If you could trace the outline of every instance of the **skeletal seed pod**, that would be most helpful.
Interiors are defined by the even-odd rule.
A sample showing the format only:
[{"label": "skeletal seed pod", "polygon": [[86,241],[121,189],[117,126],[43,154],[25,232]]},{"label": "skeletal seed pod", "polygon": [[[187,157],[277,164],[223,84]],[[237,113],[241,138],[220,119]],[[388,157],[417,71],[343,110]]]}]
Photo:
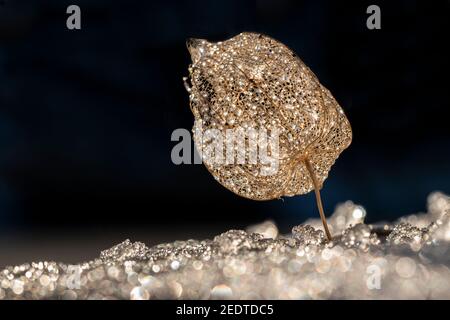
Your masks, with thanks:
[{"label": "skeletal seed pod", "polygon": [[[266,200],[303,194],[315,190],[317,202],[327,236],[331,239],[324,216],[319,191],[332,166],[342,151],[350,145],[352,138],[351,127],[342,109],[327,89],[323,87],[310,69],[285,45],[267,36],[255,33],[242,33],[226,41],[214,43],[199,39],[188,39],[187,45],[193,63],[189,66],[190,84],[185,83],[190,95],[190,106],[195,118],[194,131],[194,140],[199,153],[213,146],[214,156],[203,157],[204,164],[216,179],[224,186],[238,195],[255,200]],[[225,137],[231,132],[240,139],[240,144],[214,140],[211,135],[204,136],[204,132],[215,132]],[[275,170],[267,170],[273,162],[262,161],[261,152],[265,147],[269,158],[276,161]],[[267,143],[261,136],[261,132],[266,132],[264,138],[276,135],[276,144]],[[227,161],[217,161],[219,155],[223,159],[226,153]],[[250,149],[257,144],[257,151]],[[253,143],[255,133],[257,142]]]}]

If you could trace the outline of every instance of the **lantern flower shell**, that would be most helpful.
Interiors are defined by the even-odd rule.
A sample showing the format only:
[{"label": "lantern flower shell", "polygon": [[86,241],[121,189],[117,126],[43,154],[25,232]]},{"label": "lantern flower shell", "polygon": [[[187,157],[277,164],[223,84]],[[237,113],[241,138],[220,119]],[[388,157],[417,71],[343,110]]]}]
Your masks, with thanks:
[{"label": "lantern flower shell", "polygon": [[[188,39],[187,45],[193,63],[189,66],[189,78],[190,106],[195,118],[194,130],[194,140],[198,150],[203,150],[211,143],[201,134],[207,130],[214,130],[226,136],[228,129],[251,128],[256,130],[265,129],[269,132],[277,132],[278,141],[276,157],[278,169],[270,174],[263,174],[264,164],[247,161],[239,163],[215,163],[212,159],[203,157],[203,162],[217,181],[230,190],[240,196],[256,200],[266,200],[289,196],[304,194],[314,190],[314,182],[309,169],[314,171],[317,184],[321,188],[332,166],[342,151],[350,145],[352,138],[351,127],[342,109],[327,89],[321,85],[314,73],[286,46],[268,36],[256,33],[242,33],[228,40],[215,43],[199,39]],[[229,151],[225,145],[223,152]],[[245,159],[249,160],[249,155],[245,154]]]}]

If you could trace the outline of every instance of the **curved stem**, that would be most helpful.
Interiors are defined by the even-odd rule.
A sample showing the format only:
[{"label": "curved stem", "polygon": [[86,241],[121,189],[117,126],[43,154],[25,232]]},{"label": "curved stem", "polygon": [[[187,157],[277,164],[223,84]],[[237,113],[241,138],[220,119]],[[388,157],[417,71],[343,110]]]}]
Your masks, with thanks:
[{"label": "curved stem", "polygon": [[309,160],[309,159],[305,158],[304,162],[309,173],[312,179],[314,185],[314,189],[315,193],[317,206],[319,211],[320,217],[323,224],[326,235],[329,241],[331,241],[332,237],[329,230],[324,212],[320,194],[320,189],[318,181],[315,173]]}]

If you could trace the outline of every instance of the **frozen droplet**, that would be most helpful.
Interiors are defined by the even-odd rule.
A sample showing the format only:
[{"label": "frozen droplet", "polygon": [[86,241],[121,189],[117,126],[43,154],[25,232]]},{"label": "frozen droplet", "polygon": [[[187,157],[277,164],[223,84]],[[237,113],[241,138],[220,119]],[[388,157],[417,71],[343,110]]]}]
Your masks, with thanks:
[{"label": "frozen droplet", "polygon": [[427,201],[428,212],[430,216],[431,214],[432,219],[438,219],[448,210],[450,210],[450,197],[446,195],[441,192],[433,192],[428,196]]},{"label": "frozen droplet", "polygon": [[307,225],[297,225],[299,226],[295,226],[292,230],[292,233],[293,237],[297,240],[300,245],[304,246],[312,244],[315,245],[319,245],[324,243],[325,242],[325,238],[324,233],[322,230],[317,230],[312,227],[313,226]]},{"label": "frozen droplet", "polygon": [[172,270],[178,270],[178,269],[180,265],[179,261],[175,260],[173,261],[172,261],[170,265]]},{"label": "frozen droplet", "polygon": [[232,298],[232,289],[228,286],[224,284],[220,284],[215,286],[214,286],[212,290],[211,291],[211,298],[213,299],[217,299],[221,300],[228,299]]},{"label": "frozen droplet", "polygon": [[148,291],[142,287],[138,286],[133,288],[130,293],[130,299],[133,300],[148,300],[150,297],[150,295]]},{"label": "frozen droplet", "polygon": [[416,264],[414,260],[408,257],[401,257],[396,263],[395,268],[397,272],[401,277],[405,278],[409,278],[413,276],[416,270]]},{"label": "frozen droplet", "polygon": [[360,223],[356,225],[348,227],[342,234],[341,238],[341,242],[345,244],[345,245],[349,247],[356,246],[360,246],[364,249],[370,244],[371,240],[373,241],[376,236],[375,233],[371,235],[371,231],[370,227],[364,224]]},{"label": "frozen droplet", "polygon": [[396,225],[390,234],[388,235],[387,240],[389,243],[398,245],[401,244],[409,244],[413,242],[420,243],[427,239],[427,235],[428,229],[415,227],[408,223],[401,223]]},{"label": "frozen droplet", "polygon": [[265,238],[272,239],[276,239],[278,235],[278,229],[274,222],[272,221],[266,221],[264,222],[259,224],[253,225],[248,227],[247,230],[249,233],[256,233],[260,234]]},{"label": "frozen droplet", "polygon": [[215,243],[219,246],[221,252],[226,253],[233,253],[235,254],[244,249],[251,249],[260,248],[263,244],[259,241],[265,238],[260,234],[254,233],[250,234],[242,230],[231,230],[213,238]]}]

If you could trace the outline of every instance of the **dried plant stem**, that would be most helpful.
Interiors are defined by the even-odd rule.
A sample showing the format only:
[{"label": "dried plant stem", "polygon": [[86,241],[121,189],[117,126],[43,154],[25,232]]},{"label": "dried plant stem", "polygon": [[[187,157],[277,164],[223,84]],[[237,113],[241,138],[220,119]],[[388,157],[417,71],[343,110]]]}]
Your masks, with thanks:
[{"label": "dried plant stem", "polygon": [[319,183],[318,183],[316,175],[308,158],[305,158],[304,162],[313,182],[317,206],[319,211],[320,217],[322,221],[326,235],[329,241],[331,241],[332,237],[329,230],[324,212],[322,203],[321,199]]}]

